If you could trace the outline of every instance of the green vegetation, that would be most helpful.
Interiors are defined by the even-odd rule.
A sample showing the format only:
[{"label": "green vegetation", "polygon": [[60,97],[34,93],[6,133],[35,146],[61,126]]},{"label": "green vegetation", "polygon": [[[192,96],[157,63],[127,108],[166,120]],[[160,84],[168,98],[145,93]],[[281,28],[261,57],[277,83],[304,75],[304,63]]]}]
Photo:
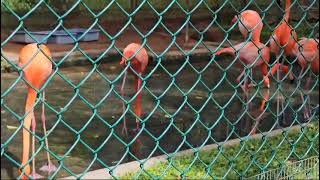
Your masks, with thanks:
[{"label": "green vegetation", "polygon": [[[201,152],[195,155],[184,156],[173,158],[170,162],[161,163],[149,169],[140,171],[136,173],[131,173],[121,178],[129,179],[136,178],[148,179],[155,178],[174,179],[184,177],[188,179],[210,178],[211,177],[217,178],[238,179],[240,176],[245,177],[250,177],[268,170],[285,167],[288,162],[293,162],[310,157],[319,155],[319,123],[318,121],[310,126],[299,130],[293,130],[289,132],[285,132],[275,137],[266,137],[262,139],[259,139],[244,141],[238,145],[226,147],[223,147],[205,152]],[[300,178],[303,174],[297,174]]]},{"label": "green vegetation", "polygon": [[293,179],[319,179],[319,164],[318,164],[311,169],[310,172],[306,173],[307,172],[303,169],[301,168],[297,168],[296,167],[295,172],[300,172],[298,173],[293,175]]},{"label": "green vegetation", "polygon": [[295,175],[293,179],[319,179],[319,165],[317,165],[308,175],[304,173],[300,173],[297,175]]},{"label": "green vegetation", "polygon": [[6,9],[4,5],[4,4],[8,7],[12,9],[14,11],[26,11],[30,9],[31,9],[32,5],[32,1],[31,3],[30,0],[6,0],[6,2],[5,0],[3,4],[1,1],[1,12],[8,11],[7,7]]}]

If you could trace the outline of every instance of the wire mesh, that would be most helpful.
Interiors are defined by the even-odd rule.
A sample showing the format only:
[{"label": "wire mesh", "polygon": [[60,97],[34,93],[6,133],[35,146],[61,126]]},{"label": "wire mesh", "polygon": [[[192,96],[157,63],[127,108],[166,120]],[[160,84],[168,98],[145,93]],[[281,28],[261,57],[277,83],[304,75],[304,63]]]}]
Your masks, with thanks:
[{"label": "wire mesh", "polygon": [[[200,151],[206,144],[226,143],[231,139],[238,138],[246,142],[251,135],[258,133],[269,133],[274,130],[318,120],[319,61],[318,18],[319,0],[258,1],[176,0],[159,2],[151,0],[129,1],[120,0],[102,1],[69,0],[65,1],[37,0],[1,0],[2,33],[1,38],[1,70],[10,69],[13,73],[1,73],[1,131],[1,161],[7,163],[7,168],[13,168],[15,172],[7,171],[8,176],[20,179],[31,175],[35,177],[34,161],[39,158],[41,163],[50,158],[48,164],[39,169],[46,171],[53,169],[48,175],[49,179],[71,175],[80,178],[92,169],[105,168],[107,173],[113,175],[114,168],[125,162],[135,160],[143,166],[141,159],[147,159],[159,154],[167,155],[170,165],[175,154],[184,149],[196,149]],[[286,162],[291,158],[302,160],[294,163],[294,169],[303,162],[309,162],[308,157],[319,155],[316,141],[320,133],[308,138],[302,130],[299,138],[292,142],[286,142],[288,135],[284,132],[283,139],[278,146],[287,143],[291,145],[291,153],[287,155]],[[37,44],[31,45],[24,54],[12,40],[21,29]],[[85,46],[80,40],[95,28],[99,30],[104,41],[97,47],[92,43]],[[59,29],[74,43],[67,45],[45,44]],[[89,67],[78,73],[76,69],[69,71],[63,68],[71,59],[82,60]],[[250,8],[256,10],[262,19],[250,30],[245,14]],[[253,163],[263,172],[269,171],[271,162],[278,161],[273,157],[262,166],[253,159],[243,173],[249,172]],[[30,68],[52,63],[49,74],[32,74]],[[141,62],[140,54],[146,48],[150,61],[144,73],[139,69]],[[49,126],[40,133],[32,129],[40,118],[43,123],[46,112]],[[85,23],[87,29],[82,36],[75,36],[69,27]],[[133,41],[138,41],[141,45],[129,57],[123,48]],[[308,145],[303,153],[299,154],[294,150],[301,138],[307,138]],[[257,178],[279,178],[291,170],[272,172],[272,177],[267,172]],[[126,95],[121,92],[122,77],[128,74],[129,82],[135,88],[122,88],[125,92],[131,92]],[[42,38],[38,40],[32,30],[47,30],[49,26],[50,31]],[[34,103],[27,108],[22,108],[28,91],[28,96],[34,96]],[[269,139],[262,139],[261,145],[252,156],[268,146]],[[198,158],[196,155],[187,170],[178,170],[182,179]],[[30,141],[29,135],[38,146],[29,155]],[[209,173],[214,171],[215,159],[207,164]],[[224,177],[234,170],[231,163]],[[220,148],[217,157],[224,156],[224,150]],[[109,19],[122,21],[103,24]],[[245,142],[238,151],[240,153],[245,150]],[[143,97],[140,112],[139,106],[141,92]],[[129,129],[121,129],[125,121]],[[19,54],[20,58],[13,58],[12,53]],[[52,146],[48,145],[47,139],[54,141]],[[121,57],[127,63],[119,65]],[[106,59],[117,59],[107,64]],[[245,176],[235,171],[241,179]],[[261,26],[261,31],[257,36],[256,32]],[[93,50],[87,51],[89,46],[93,46]],[[40,22],[37,16],[44,16]],[[241,70],[243,77],[237,76]],[[204,23],[197,23],[205,18]],[[228,24],[234,18],[233,24]],[[289,79],[295,83],[289,84]],[[20,159],[21,152],[24,158]],[[41,108],[47,111],[41,112]]]}]

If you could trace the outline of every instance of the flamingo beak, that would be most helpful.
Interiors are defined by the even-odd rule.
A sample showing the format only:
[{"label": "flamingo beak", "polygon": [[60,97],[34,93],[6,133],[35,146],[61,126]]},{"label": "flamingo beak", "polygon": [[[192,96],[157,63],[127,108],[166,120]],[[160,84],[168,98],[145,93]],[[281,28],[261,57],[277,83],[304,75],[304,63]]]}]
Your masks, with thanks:
[{"label": "flamingo beak", "polygon": [[121,66],[125,66],[125,60],[123,58],[120,63]]},{"label": "flamingo beak", "polygon": [[233,25],[237,20],[237,16],[234,16],[234,17],[231,22],[230,25]]},{"label": "flamingo beak", "polygon": [[289,75],[290,83],[293,84],[294,82],[294,78],[291,72]]}]

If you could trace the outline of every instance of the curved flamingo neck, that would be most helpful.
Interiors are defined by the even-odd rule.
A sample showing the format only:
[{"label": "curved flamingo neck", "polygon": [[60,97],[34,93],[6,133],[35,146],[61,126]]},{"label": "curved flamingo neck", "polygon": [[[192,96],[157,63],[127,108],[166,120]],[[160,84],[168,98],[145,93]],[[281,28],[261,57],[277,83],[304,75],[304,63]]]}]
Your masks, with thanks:
[{"label": "curved flamingo neck", "polygon": [[234,57],[237,56],[235,54],[235,50],[231,48],[224,48],[216,52],[216,55],[226,54],[231,55]]},{"label": "curved flamingo neck", "polygon": [[252,36],[252,40],[255,42],[261,42],[260,39],[260,35],[261,31],[259,32],[255,31]]},{"label": "curved flamingo neck", "polygon": [[289,21],[290,13],[291,0],[286,0],[285,13],[285,20],[288,22]]}]

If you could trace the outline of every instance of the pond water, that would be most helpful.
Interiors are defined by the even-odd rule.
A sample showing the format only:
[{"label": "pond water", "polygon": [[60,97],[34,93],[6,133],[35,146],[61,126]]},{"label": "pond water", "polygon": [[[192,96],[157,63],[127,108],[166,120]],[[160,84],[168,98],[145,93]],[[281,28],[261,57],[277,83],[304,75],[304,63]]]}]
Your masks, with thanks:
[{"label": "pond water", "polygon": [[[128,149],[127,144],[134,139],[136,135],[133,131],[135,127],[134,105],[130,107],[126,115],[129,132],[128,136],[122,134],[123,121],[122,112],[122,102],[119,97],[122,78],[116,79],[122,70],[116,62],[101,64],[92,72],[93,66],[76,66],[59,69],[59,74],[56,74],[46,88],[46,113],[49,144],[50,151],[60,158],[67,154],[60,163],[54,157],[52,162],[60,168],[55,177],[63,177],[71,175],[65,170],[68,169],[76,175],[86,170],[94,170],[104,168],[103,164],[110,166],[135,160],[136,156],[144,158],[191,148],[239,137],[249,135],[257,124],[256,133],[289,126],[304,121],[302,117],[303,111],[301,107],[300,90],[296,89],[297,81],[291,85],[288,79],[282,83],[282,92],[286,97],[284,112],[285,116],[280,116],[277,122],[276,111],[277,98],[275,81],[271,78],[271,88],[251,88],[246,97],[240,87],[233,88],[238,84],[234,81],[240,73],[239,65],[234,64],[225,72],[218,67],[225,68],[230,64],[231,60],[212,62],[196,59],[188,63],[166,63],[162,65],[152,64],[148,67],[147,73],[152,73],[146,81],[143,90],[142,118],[144,121],[138,139],[142,144],[135,143]],[[24,82],[20,80],[6,96],[2,98],[1,113],[1,145],[5,144],[5,153],[17,162],[21,163],[22,143],[22,131],[16,128],[21,124],[18,119],[11,111],[20,116],[24,115],[24,106],[26,98],[26,90]],[[17,165],[8,160],[1,152],[1,178],[17,178]],[[1,94],[8,90],[14,83],[18,77],[18,73],[3,73],[1,77]],[[134,96],[134,77],[130,74],[125,88],[127,101]],[[37,125],[36,135],[41,138],[43,134],[40,114],[41,106],[39,102],[35,109]],[[312,107],[318,107],[319,86],[314,84],[315,89],[309,93]],[[42,146],[36,160],[37,169],[46,163],[46,152]],[[270,99],[265,112],[260,112],[258,109],[264,97]],[[255,80],[261,80],[260,70],[256,69],[253,73]],[[313,76],[312,84],[318,83],[318,77]],[[294,67],[294,73],[297,77],[299,71],[299,67]],[[39,149],[39,138],[36,145]],[[131,147],[137,147],[141,150],[136,150]],[[244,103],[249,99],[251,103]],[[92,70],[90,77],[86,78]],[[302,81],[302,87],[306,81]],[[71,82],[66,82],[65,78]],[[99,149],[96,154],[95,149]],[[61,112],[62,108],[66,110]]]}]

